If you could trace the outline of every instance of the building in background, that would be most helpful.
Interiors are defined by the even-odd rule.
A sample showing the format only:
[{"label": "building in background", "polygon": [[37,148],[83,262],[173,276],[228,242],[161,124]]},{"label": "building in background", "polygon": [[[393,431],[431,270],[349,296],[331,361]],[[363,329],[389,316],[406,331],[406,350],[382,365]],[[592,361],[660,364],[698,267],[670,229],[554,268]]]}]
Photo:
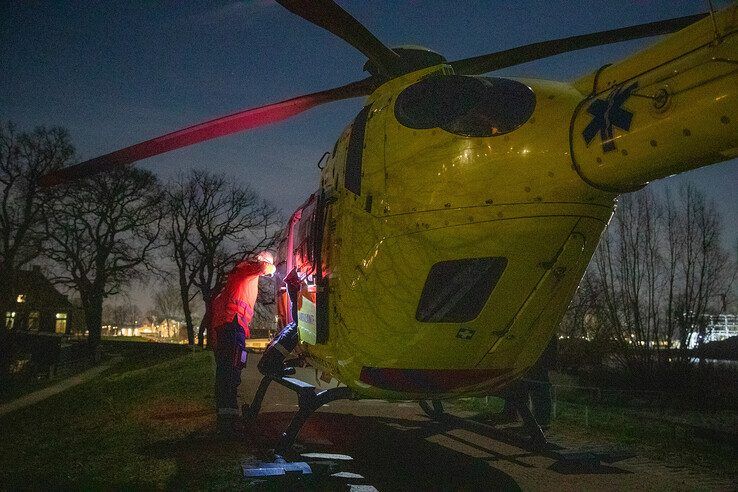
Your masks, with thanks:
[{"label": "building in background", "polygon": [[698,347],[700,341],[706,343],[721,341],[729,338],[738,336],[738,316],[731,314],[721,314],[717,315],[705,315],[707,321],[704,334],[704,339],[700,340],[700,334],[697,329],[691,334],[688,343],[688,348],[693,349]]},{"label": "building in background", "polygon": [[43,274],[39,267],[34,267],[30,270],[21,270],[16,273],[15,291],[11,293],[15,301],[4,314],[5,327],[11,331],[68,334],[72,332],[74,328],[82,325],[83,318],[79,309],[69,302],[68,298],[59,292]]}]

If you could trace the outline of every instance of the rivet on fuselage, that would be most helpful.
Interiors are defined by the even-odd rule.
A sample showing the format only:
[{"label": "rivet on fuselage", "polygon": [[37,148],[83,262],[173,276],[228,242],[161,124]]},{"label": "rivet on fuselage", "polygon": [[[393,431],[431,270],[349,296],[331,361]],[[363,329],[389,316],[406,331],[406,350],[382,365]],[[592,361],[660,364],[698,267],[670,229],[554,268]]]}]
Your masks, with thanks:
[{"label": "rivet on fuselage", "polygon": [[721,123],[726,124],[726,125],[730,123],[730,119],[728,116],[724,115],[720,118]]},{"label": "rivet on fuselage", "polygon": [[485,199],[485,204],[490,205],[494,202],[493,201],[492,199],[487,199],[486,201]]},{"label": "rivet on fuselage", "polygon": [[689,129],[685,128],[683,131],[683,135],[686,137],[690,136],[691,135],[691,131]]},{"label": "rivet on fuselage", "polygon": [[627,156],[628,155],[628,151],[626,149],[622,149],[621,152],[621,153],[623,156]]},{"label": "rivet on fuselage", "polygon": [[650,145],[653,147],[657,147],[657,141],[655,140],[650,140]]}]

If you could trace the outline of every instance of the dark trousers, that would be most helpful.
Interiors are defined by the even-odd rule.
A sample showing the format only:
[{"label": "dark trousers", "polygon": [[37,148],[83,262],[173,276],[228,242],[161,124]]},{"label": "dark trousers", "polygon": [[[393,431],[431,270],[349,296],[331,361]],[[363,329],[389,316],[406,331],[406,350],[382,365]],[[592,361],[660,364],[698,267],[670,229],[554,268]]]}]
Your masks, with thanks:
[{"label": "dark trousers", "polygon": [[241,381],[241,372],[246,363],[245,338],[244,330],[236,323],[232,322],[220,328],[217,337],[217,346],[215,350],[216,369],[215,394],[216,404],[219,416],[241,415],[237,400],[237,391]]},{"label": "dark trousers", "polygon": [[505,400],[505,404],[503,412],[507,417],[515,418],[517,413],[515,408],[515,404],[520,404],[529,405],[536,420],[542,427],[546,428],[551,424],[553,407],[552,396],[552,386],[549,379],[548,370],[541,368],[535,368],[525,376],[525,378],[513,384],[511,387],[507,388],[502,396]]}]

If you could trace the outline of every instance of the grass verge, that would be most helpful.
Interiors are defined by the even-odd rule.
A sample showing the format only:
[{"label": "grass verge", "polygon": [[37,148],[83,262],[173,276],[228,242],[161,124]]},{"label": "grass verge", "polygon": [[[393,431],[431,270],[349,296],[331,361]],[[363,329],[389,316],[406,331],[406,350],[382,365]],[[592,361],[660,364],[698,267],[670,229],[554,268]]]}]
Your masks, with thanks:
[{"label": "grass verge", "polygon": [[47,488],[50,484],[63,488],[214,488],[239,486],[238,452],[215,441],[211,432],[213,420],[212,401],[213,370],[210,352],[165,355],[163,360],[149,355],[140,357],[130,356],[99,377],[39,403],[0,418],[3,437],[0,443],[0,488]]}]

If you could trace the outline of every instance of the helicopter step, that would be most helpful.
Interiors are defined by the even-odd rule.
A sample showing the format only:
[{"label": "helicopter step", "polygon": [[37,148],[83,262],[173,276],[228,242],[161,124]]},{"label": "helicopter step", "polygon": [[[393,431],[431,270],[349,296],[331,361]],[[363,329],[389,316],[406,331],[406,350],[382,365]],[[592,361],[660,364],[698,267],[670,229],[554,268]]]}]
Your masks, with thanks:
[{"label": "helicopter step", "polygon": [[[242,407],[242,413],[244,420],[247,425],[254,422],[261,408],[262,403],[269,386],[273,382],[277,383],[296,393],[298,398],[298,411],[293,417],[288,427],[282,435],[274,451],[276,455],[282,456],[290,451],[299,432],[309,417],[322,406],[336,400],[353,398],[353,392],[347,387],[336,387],[318,391],[315,386],[299,379],[282,375],[264,375],[251,403]],[[287,369],[284,373],[291,372]]]}]

